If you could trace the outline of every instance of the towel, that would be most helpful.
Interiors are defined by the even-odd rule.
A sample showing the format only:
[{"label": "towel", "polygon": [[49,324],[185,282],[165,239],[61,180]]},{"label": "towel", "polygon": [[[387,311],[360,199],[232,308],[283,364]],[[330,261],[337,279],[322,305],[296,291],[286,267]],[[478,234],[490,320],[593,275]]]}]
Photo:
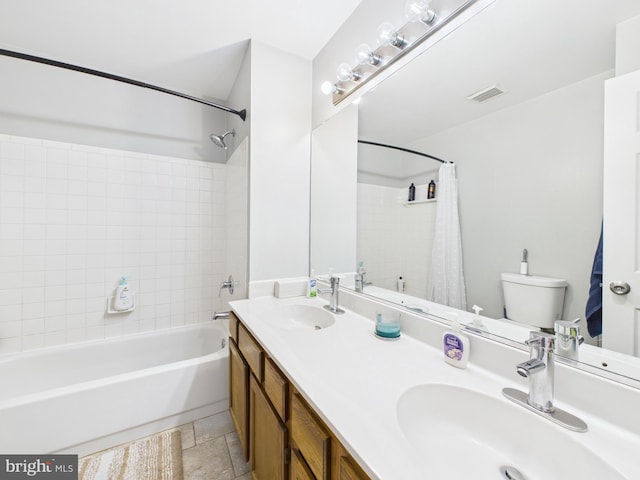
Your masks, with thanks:
[{"label": "towel", "polygon": [[602,248],[603,240],[602,226],[600,236],[594,258],[591,275],[589,294],[586,307],[586,319],[589,333],[592,338],[602,334],[602,291],[603,269],[603,252]]}]

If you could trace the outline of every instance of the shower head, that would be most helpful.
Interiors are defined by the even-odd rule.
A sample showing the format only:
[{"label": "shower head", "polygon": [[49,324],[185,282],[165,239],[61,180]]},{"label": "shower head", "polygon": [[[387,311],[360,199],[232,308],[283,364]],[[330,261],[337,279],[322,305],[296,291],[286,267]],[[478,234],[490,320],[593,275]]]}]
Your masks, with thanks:
[{"label": "shower head", "polygon": [[217,135],[211,134],[210,137],[211,141],[216,145],[226,150],[228,147],[225,142],[225,137],[229,135],[235,136],[235,130],[231,130],[221,135]]}]

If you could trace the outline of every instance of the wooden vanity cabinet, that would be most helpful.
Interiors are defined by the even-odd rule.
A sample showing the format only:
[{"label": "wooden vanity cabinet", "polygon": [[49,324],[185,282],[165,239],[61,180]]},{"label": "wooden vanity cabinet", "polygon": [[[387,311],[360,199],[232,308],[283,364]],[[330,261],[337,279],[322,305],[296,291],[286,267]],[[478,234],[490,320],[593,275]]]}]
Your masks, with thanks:
[{"label": "wooden vanity cabinet", "polygon": [[286,425],[282,421],[268,399],[263,389],[256,379],[252,374],[250,383],[250,466],[253,480],[275,480],[287,478],[288,450],[288,438]]},{"label": "wooden vanity cabinet", "polygon": [[335,442],[336,446],[334,453],[334,460],[333,469],[334,473],[333,480],[369,480],[368,476],[354,460],[341,444]]},{"label": "wooden vanity cabinet", "polygon": [[[288,382],[285,376],[281,374],[275,365],[266,355],[261,346],[231,311],[230,318],[231,337],[230,342],[230,413],[238,434],[245,458],[249,463],[253,480],[287,480],[289,459],[288,436],[286,421],[288,402]],[[234,325],[236,333],[234,341]]]},{"label": "wooden vanity cabinet", "polygon": [[229,371],[230,387],[229,408],[231,417],[238,435],[240,444],[246,461],[249,460],[249,381],[250,374],[248,365],[240,353],[233,339],[229,340]]},{"label": "wooden vanity cabinet", "polygon": [[230,317],[231,338],[230,343],[230,411],[246,458],[250,464],[252,480],[370,480],[302,396],[291,387],[291,383],[232,311]]}]

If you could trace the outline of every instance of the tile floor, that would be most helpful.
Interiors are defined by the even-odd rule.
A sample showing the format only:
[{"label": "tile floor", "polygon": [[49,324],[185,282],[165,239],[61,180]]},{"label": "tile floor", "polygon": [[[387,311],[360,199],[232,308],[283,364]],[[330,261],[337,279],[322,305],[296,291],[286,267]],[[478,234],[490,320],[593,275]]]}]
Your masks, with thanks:
[{"label": "tile floor", "polygon": [[225,411],[215,415],[198,420],[180,427],[182,439],[184,480],[250,480],[251,476],[248,465],[244,460],[240,445],[229,412]]}]

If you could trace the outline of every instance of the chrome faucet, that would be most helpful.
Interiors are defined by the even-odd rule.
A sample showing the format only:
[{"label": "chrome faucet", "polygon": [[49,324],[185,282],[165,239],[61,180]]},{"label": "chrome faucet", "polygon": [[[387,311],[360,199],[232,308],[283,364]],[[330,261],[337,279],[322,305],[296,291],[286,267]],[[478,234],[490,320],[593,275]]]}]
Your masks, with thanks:
[{"label": "chrome faucet", "polygon": [[556,338],[553,334],[537,332],[530,332],[530,338],[525,342],[530,348],[530,359],[517,365],[516,370],[518,374],[529,379],[529,393],[527,394],[519,390],[511,388],[504,388],[503,393],[508,399],[564,427],[574,431],[584,432],[588,430],[586,423],[577,417],[561,409],[555,407],[553,403],[554,397],[554,350]]},{"label": "chrome faucet", "polygon": [[355,290],[358,292],[362,293],[364,289],[364,286],[371,283],[367,283],[365,280],[366,271],[361,266],[356,274],[355,281]]},{"label": "chrome faucet", "polygon": [[324,289],[318,289],[318,294],[331,293],[330,304],[323,307],[335,314],[341,314],[346,312],[343,309],[339,308],[339,286],[340,278],[334,275],[330,275],[330,288]]},{"label": "chrome faucet", "polygon": [[571,359],[578,360],[578,347],[585,341],[579,330],[579,325],[580,317],[573,321],[555,321],[555,335],[556,339],[555,346],[555,354]]},{"label": "chrome faucet", "polygon": [[556,409],[553,405],[554,389],[554,357],[553,357],[555,341],[555,336],[544,332],[530,332],[530,338],[525,342],[530,348],[530,360],[517,365],[517,373],[523,377],[529,378],[529,393],[527,401],[529,405],[536,409],[546,413],[552,412]]}]

